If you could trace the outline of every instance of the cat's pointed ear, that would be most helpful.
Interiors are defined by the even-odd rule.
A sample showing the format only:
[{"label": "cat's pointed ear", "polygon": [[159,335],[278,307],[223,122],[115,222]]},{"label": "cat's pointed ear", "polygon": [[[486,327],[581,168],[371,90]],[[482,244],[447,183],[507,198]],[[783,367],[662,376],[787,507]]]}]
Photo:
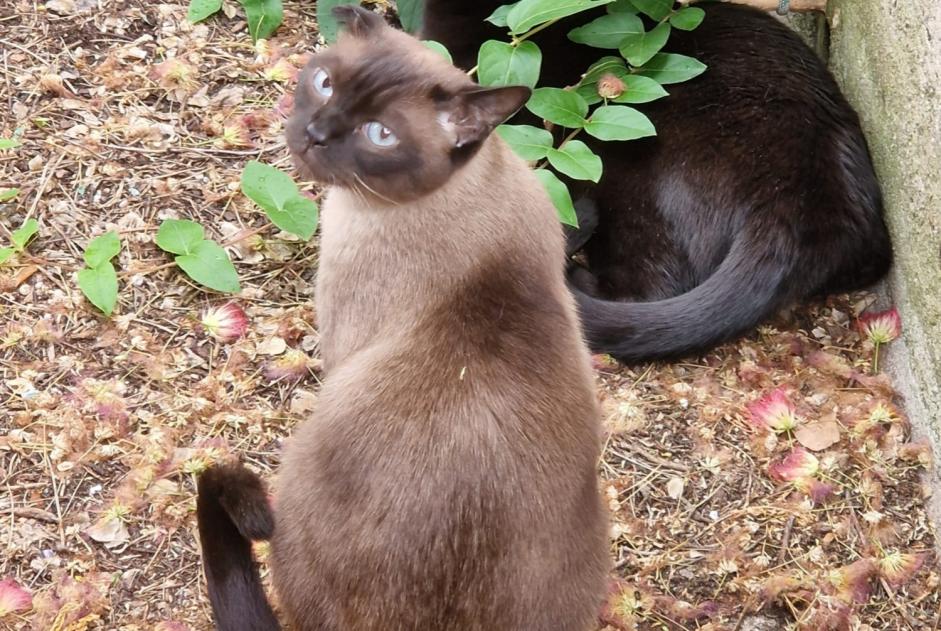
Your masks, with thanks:
[{"label": "cat's pointed ear", "polygon": [[492,88],[476,88],[459,93],[450,102],[449,122],[453,125],[455,136],[455,146],[459,148],[482,141],[498,126],[515,114],[526,102],[531,94],[530,88],[523,86],[508,86]]},{"label": "cat's pointed ear", "polygon": [[366,37],[385,25],[384,19],[377,14],[362,7],[357,5],[341,5],[333,8],[332,13],[336,18],[340,25],[344,26],[347,32],[357,37]]}]

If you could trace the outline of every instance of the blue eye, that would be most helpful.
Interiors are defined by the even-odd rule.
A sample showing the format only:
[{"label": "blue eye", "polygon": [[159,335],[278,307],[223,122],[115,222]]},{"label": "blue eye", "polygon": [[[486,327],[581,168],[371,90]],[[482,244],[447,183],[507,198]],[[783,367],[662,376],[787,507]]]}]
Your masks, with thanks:
[{"label": "blue eye", "polygon": [[398,140],[395,134],[389,128],[378,122],[374,121],[364,124],[363,130],[367,138],[374,144],[381,147],[388,147],[394,145]]},{"label": "blue eye", "polygon": [[314,73],[313,78],[314,89],[323,97],[328,98],[333,94],[333,88],[331,80],[326,71],[318,68]]}]

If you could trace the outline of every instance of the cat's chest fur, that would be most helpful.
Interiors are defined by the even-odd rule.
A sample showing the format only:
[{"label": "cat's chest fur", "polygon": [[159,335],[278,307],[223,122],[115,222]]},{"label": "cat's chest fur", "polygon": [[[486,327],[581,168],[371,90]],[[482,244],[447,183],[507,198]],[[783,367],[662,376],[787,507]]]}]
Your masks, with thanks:
[{"label": "cat's chest fur", "polygon": [[[447,246],[447,226],[442,226],[434,237],[422,226],[421,208],[385,208],[365,207],[355,195],[341,189],[332,189],[323,204],[320,259],[316,293],[322,357],[328,370],[374,340],[407,333],[436,300],[457,282],[470,262]],[[442,263],[442,256],[450,257],[448,266]],[[396,219],[390,220],[391,213],[396,213]]]}]

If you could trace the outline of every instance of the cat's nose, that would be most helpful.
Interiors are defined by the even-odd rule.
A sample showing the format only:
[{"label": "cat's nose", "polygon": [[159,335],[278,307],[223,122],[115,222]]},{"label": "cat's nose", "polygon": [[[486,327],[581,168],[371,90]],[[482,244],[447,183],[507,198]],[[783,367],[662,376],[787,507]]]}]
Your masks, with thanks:
[{"label": "cat's nose", "polygon": [[318,146],[323,146],[328,138],[327,133],[322,128],[317,126],[315,123],[311,122],[306,127],[306,133],[311,143]]}]

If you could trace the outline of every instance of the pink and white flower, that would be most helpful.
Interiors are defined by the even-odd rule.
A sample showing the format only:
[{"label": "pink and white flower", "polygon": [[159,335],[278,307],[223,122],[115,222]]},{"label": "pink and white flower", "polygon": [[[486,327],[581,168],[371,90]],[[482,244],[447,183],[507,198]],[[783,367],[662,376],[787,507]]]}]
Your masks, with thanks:
[{"label": "pink and white flower", "polygon": [[851,564],[830,572],[828,576],[829,581],[834,590],[836,597],[846,603],[863,603],[868,600],[871,592],[871,580],[877,574],[878,568],[876,562],[870,558],[863,558]]},{"label": "pink and white flower", "polygon": [[801,478],[812,477],[818,473],[819,469],[819,461],[814,455],[802,447],[795,447],[783,460],[770,466],[769,471],[772,477],[782,481],[792,482]]},{"label": "pink and white flower", "polygon": [[769,474],[774,478],[781,481],[789,482],[799,491],[810,497],[815,504],[823,502],[835,492],[835,487],[831,484],[821,481],[816,477],[820,470],[820,464],[818,458],[802,447],[797,446],[784,459],[769,466]]},{"label": "pink and white flower", "polygon": [[296,81],[299,72],[297,67],[292,64],[288,59],[282,58],[272,65],[266,68],[263,72],[264,78],[270,81],[283,83],[287,83]]},{"label": "pink and white flower", "polygon": [[198,81],[196,80],[197,70],[193,65],[183,60],[176,58],[170,58],[165,61],[155,65],[152,69],[151,73],[152,77],[156,79],[161,86],[168,90],[177,89],[182,89],[188,91],[195,89],[198,85]]},{"label": "pink and white flower", "polygon": [[598,95],[605,99],[613,99],[622,95],[628,89],[623,80],[611,73],[605,73],[599,80],[597,86],[597,91]]},{"label": "pink and white flower", "polygon": [[230,343],[244,335],[248,327],[248,319],[243,309],[236,302],[230,302],[218,307],[206,310],[201,317],[200,323],[209,335],[223,343]]},{"label": "pink and white flower", "polygon": [[228,147],[248,147],[253,146],[250,129],[242,119],[235,119],[229,121],[224,124],[220,140],[222,144]]},{"label": "pink and white flower", "polygon": [[908,553],[904,554],[896,551],[885,555],[878,562],[880,573],[893,588],[897,588],[909,581],[922,566],[925,560],[926,555],[922,553]]},{"label": "pink and white flower", "polygon": [[303,377],[313,368],[315,364],[314,360],[303,351],[296,349],[288,349],[285,353],[265,366],[264,371],[265,376],[270,380],[274,381],[283,379],[288,380],[299,379]]},{"label": "pink and white flower", "polygon": [[11,579],[6,579],[0,582],[0,620],[10,614],[17,613],[29,610],[32,606],[32,595],[18,583]]},{"label": "pink and white flower", "polygon": [[789,432],[796,428],[798,421],[795,409],[783,388],[778,388],[748,406],[749,418],[752,424],[761,429],[768,429],[778,433]]},{"label": "pink and white flower", "polygon": [[874,344],[879,345],[890,343],[901,335],[901,320],[897,308],[893,307],[885,311],[860,314],[858,321],[859,330]]}]

